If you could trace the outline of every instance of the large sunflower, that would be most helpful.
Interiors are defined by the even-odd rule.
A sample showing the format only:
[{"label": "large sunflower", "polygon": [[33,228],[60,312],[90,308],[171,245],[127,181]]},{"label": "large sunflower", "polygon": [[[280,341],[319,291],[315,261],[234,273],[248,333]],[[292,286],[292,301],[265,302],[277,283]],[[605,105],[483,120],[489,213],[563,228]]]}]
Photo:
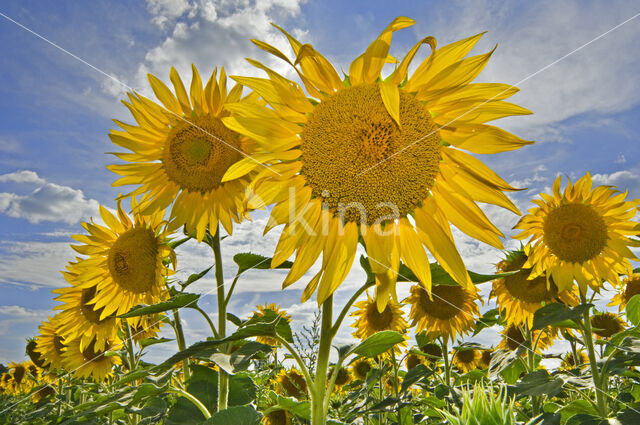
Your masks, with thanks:
[{"label": "large sunflower", "polygon": [[[531,113],[525,109],[502,100],[518,91],[515,87],[502,84],[470,84],[486,65],[492,53],[464,58],[480,38],[480,34],[437,49],[435,38],[427,37],[416,44],[387,78],[382,78],[383,67],[391,58],[388,54],[393,32],[414,25],[414,20],[401,17],[395,19],[352,64],[344,81],[329,61],[308,44],[303,44],[284,31],[296,56],[292,61],[276,48],[262,41],[254,41],[259,47],[292,64],[313,100],[308,97],[299,86],[256,61],[250,62],[267,72],[269,78],[233,77],[236,81],[255,90],[269,106],[231,105],[234,115],[223,120],[228,127],[255,140],[258,146],[255,158],[270,166],[270,172],[263,170],[252,181],[253,196],[248,205],[255,207],[275,203],[266,231],[280,224],[285,224],[271,264],[274,268],[296,252],[294,265],[283,283],[284,288],[300,279],[322,254],[322,267],[308,284],[303,294],[304,301],[317,290],[317,302],[323,303],[344,280],[352,265],[360,234],[365,242],[371,269],[376,276],[378,309],[383,310],[390,296],[395,297],[395,285],[400,259],[411,268],[425,288],[431,289],[431,277],[426,248],[457,282],[469,288],[472,284],[453,240],[450,223],[472,237],[496,247],[502,247],[501,233],[474,202],[488,202],[520,213],[503,192],[515,190],[480,161],[463,150],[475,153],[494,153],[516,149],[530,143],[485,122],[507,116]],[[223,180],[233,180],[259,168],[254,160],[244,159],[228,169]],[[422,44],[428,44],[433,51],[409,77],[407,70]]]},{"label": "large sunflower", "polygon": [[62,356],[65,348],[64,339],[60,331],[60,322],[61,312],[52,318],[50,316],[48,321],[44,321],[39,327],[39,334],[36,338],[36,344],[35,351],[40,354],[46,367],[51,370],[57,370],[61,369],[63,365]]},{"label": "large sunflower", "polygon": [[413,326],[417,325],[417,332],[426,331],[431,338],[441,337],[454,341],[456,335],[463,335],[472,330],[475,324],[475,319],[479,317],[479,309],[475,301],[480,299],[474,286],[468,289],[459,286],[435,285],[430,293],[421,286],[415,284],[411,289],[411,295],[404,301],[411,306],[410,316]]},{"label": "large sunflower", "polygon": [[142,195],[141,206],[145,213],[164,211],[172,202],[171,219],[177,226],[185,225],[188,232],[195,232],[198,240],[202,240],[208,227],[213,234],[217,229],[218,223],[222,223],[227,233],[231,234],[233,221],[239,222],[246,214],[245,189],[248,183],[247,177],[221,182],[222,177],[230,166],[247,155],[251,142],[225,127],[220,119],[230,115],[225,109],[226,104],[241,101],[242,87],[237,84],[227,93],[227,78],[223,68],[217,81],[214,71],[204,88],[198,70],[192,65],[193,74],[189,96],[175,68],[171,68],[170,78],[175,90],[175,94],[157,78],[149,74],[148,78],[154,92],[162,106],[136,93],[128,94],[130,103],[124,102],[137,122],[137,126],[115,121],[124,131],[112,130],[109,136],[114,144],[129,150],[134,153],[115,153],[118,157],[130,163],[107,166],[112,171],[124,177],[115,181],[114,186],[134,184],[140,186],[129,195]]},{"label": "large sunflower", "polygon": [[403,312],[399,303],[393,300],[389,301],[382,312],[378,311],[377,302],[367,294],[367,299],[354,304],[357,310],[350,314],[358,319],[351,325],[355,330],[352,335],[358,339],[363,340],[378,332],[389,330],[395,331],[403,335],[405,340],[394,346],[394,352],[398,354],[408,345],[406,333],[409,326],[403,316]]},{"label": "large sunflower", "polygon": [[515,238],[522,239],[532,237],[523,250],[529,256],[523,267],[532,269],[529,279],[545,274],[552,277],[559,291],[569,290],[575,279],[583,293],[590,286],[597,291],[605,280],[617,286],[620,282],[619,274],[632,275],[632,267],[629,259],[637,259],[628,246],[638,246],[638,243],[627,236],[640,234],[640,224],[630,220],[636,215],[638,201],[625,201],[626,193],[620,193],[612,186],[598,186],[592,190],[592,176],[588,173],[573,184],[569,179],[564,192],[560,191],[561,181],[560,175],[553,184],[553,196],[541,193],[541,200],[533,200],[538,206],[529,210],[529,214],[523,217],[515,227],[523,231]]},{"label": "large sunflower", "polygon": [[623,280],[621,285],[618,289],[618,292],[613,297],[608,305],[609,306],[619,306],[619,311],[622,311],[633,296],[640,294],[640,274],[634,273]]},{"label": "large sunflower", "polygon": [[373,369],[373,365],[369,359],[364,357],[360,357],[351,364],[351,372],[355,379],[362,380],[364,381],[367,377],[368,373]]},{"label": "large sunflower", "polygon": [[508,272],[517,271],[517,273],[493,281],[490,298],[496,297],[498,307],[506,313],[507,323],[518,325],[524,323],[531,328],[533,321],[534,313],[545,305],[557,300],[567,305],[574,306],[579,303],[579,298],[571,290],[559,291],[551,277],[548,281],[544,275],[529,280],[531,269],[522,268],[528,257],[520,250],[509,253],[506,259],[497,264],[497,272]]},{"label": "large sunflower", "polygon": [[76,251],[89,257],[72,264],[64,275],[72,285],[85,290],[95,286],[95,296],[86,301],[93,304],[93,310],[100,310],[99,320],[114,314],[119,315],[126,313],[134,306],[140,304],[153,304],[166,297],[166,286],[163,278],[172,271],[162,263],[165,259],[170,258],[175,269],[175,254],[167,242],[169,231],[163,219],[164,211],[158,211],[148,216],[140,214],[136,198],[130,198],[133,212],[133,222],[123,210],[120,201],[117,207],[117,218],[104,207],[100,206],[100,214],[107,227],[92,223],[81,223],[90,235],[73,235],[74,239],[83,245],[71,245]]},{"label": "large sunflower", "polygon": [[117,356],[106,356],[105,353],[110,349],[118,349],[122,347],[122,343],[117,339],[108,341],[104,349],[97,349],[93,341],[81,350],[79,339],[67,341],[65,350],[62,356],[64,368],[73,373],[74,376],[80,378],[92,378],[96,381],[100,381],[112,375],[112,370],[115,365],[121,364],[121,359]]}]

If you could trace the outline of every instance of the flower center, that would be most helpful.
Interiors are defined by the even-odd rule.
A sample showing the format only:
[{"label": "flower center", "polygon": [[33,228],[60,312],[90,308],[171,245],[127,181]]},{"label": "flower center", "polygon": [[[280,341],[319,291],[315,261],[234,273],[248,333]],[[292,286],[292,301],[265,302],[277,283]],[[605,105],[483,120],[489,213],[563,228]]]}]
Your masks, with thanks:
[{"label": "flower center", "polygon": [[465,300],[466,295],[463,289],[459,286],[438,285],[432,287],[432,294],[433,300],[429,299],[427,291],[422,288],[420,292],[420,304],[424,312],[432,316],[442,320],[449,320],[458,315]]},{"label": "flower center", "polygon": [[582,263],[592,259],[601,253],[606,246],[608,237],[606,224],[602,217],[589,205],[572,203],[563,205],[551,211],[546,218],[544,224],[544,241],[555,256],[564,261]]},{"label": "flower center", "polygon": [[[437,344],[433,343],[428,343],[420,347],[420,351],[421,351],[425,353],[438,358],[442,357],[442,351],[441,347]],[[435,359],[428,359],[432,361]]]},{"label": "flower center", "polygon": [[56,334],[53,339],[53,344],[56,351],[58,355],[62,355],[65,346],[63,342],[63,338]]},{"label": "flower center", "polygon": [[287,413],[285,410],[278,409],[270,411],[266,416],[267,418],[266,424],[270,425],[286,425],[290,423],[288,420]]},{"label": "flower center", "polygon": [[507,329],[505,336],[507,346],[510,350],[515,351],[521,344],[525,342],[525,338],[521,331],[518,327],[511,325]]},{"label": "flower center", "polygon": [[189,122],[182,121],[173,128],[165,144],[162,161],[168,177],[183,190],[205,193],[218,187],[224,174],[231,165],[241,159],[242,155],[239,151],[240,144],[238,135],[224,126],[218,118],[207,116],[191,118]]},{"label": "flower center", "polygon": [[458,359],[459,362],[464,363],[472,363],[475,358],[475,350],[465,350],[463,351],[458,351],[456,355]]},{"label": "flower center", "polygon": [[315,196],[323,198],[333,213],[347,221],[365,222],[370,224],[390,218],[405,217],[427,197],[439,170],[441,139],[436,125],[422,104],[409,94],[400,92],[400,128],[394,121],[385,108],[377,85],[362,85],[341,90],[316,106],[301,135],[302,171]]},{"label": "flower center", "polygon": [[[88,303],[95,297],[96,293],[96,288],[94,285],[93,287],[87,288],[82,289],[81,300],[81,311],[86,320],[92,323],[96,324],[101,323],[100,316],[104,308],[94,310],[93,305]],[[54,337],[54,346],[56,342]],[[57,345],[55,349],[58,349]]]},{"label": "flower center", "polygon": [[378,312],[377,306],[375,302],[368,305],[367,310],[367,322],[370,328],[377,332],[384,330],[390,330],[393,319],[393,313],[391,308],[388,303],[386,307],[382,313]]},{"label": "flower center", "polygon": [[532,269],[521,269],[522,265],[526,262],[527,258],[524,254],[517,256],[514,260],[506,261],[505,265],[500,268],[502,272],[506,272],[520,270],[516,273],[504,278],[505,288],[513,298],[529,303],[539,303],[551,301],[557,297],[558,293],[557,287],[550,277],[550,284],[547,288],[547,280],[545,276],[540,276],[533,279],[527,279]]},{"label": "flower center", "polygon": [[287,373],[281,377],[280,383],[285,390],[287,394],[299,400],[304,399],[306,396],[307,385],[304,377],[296,372],[292,370]]},{"label": "flower center", "polygon": [[362,378],[360,379],[365,379],[367,375],[372,368],[371,364],[367,361],[361,361],[355,364],[355,371],[358,377]]},{"label": "flower center", "polygon": [[114,243],[109,252],[108,263],[111,276],[116,283],[122,288],[138,294],[150,291],[156,283],[156,273],[158,246],[157,238],[151,229],[144,227],[130,229],[122,234]]},{"label": "flower center", "polygon": [[26,373],[26,370],[24,366],[20,365],[15,367],[13,375],[14,379],[16,383],[20,384]]},{"label": "flower center", "polygon": [[102,356],[106,351],[100,351],[95,349],[95,338],[90,344],[86,346],[82,353],[86,361],[90,361]]},{"label": "flower center", "polygon": [[44,358],[39,352],[35,351],[37,345],[36,341],[33,339],[28,342],[28,343],[26,347],[26,351],[29,357],[33,362],[35,364],[39,367],[42,368],[44,367]]},{"label": "flower center", "polygon": [[615,334],[624,330],[624,326],[622,325],[621,321],[615,314],[609,313],[601,313],[595,315],[591,317],[591,324],[594,329],[594,333],[604,338],[608,338]]},{"label": "flower center", "polygon": [[625,303],[628,303],[634,295],[640,294],[640,277],[635,276],[627,281],[623,296]]}]

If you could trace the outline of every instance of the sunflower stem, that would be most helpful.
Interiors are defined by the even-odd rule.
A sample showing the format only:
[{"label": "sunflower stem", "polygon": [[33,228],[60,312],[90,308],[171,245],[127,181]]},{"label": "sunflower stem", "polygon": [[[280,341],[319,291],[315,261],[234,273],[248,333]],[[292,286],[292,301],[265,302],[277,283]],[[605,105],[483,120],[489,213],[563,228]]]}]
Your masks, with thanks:
[{"label": "sunflower stem", "polygon": [[[604,395],[603,383],[600,376],[600,372],[598,368],[594,345],[590,320],[590,308],[586,308],[583,313],[583,337],[585,345],[587,349],[594,386],[595,388],[598,411],[602,417],[606,417],[607,413],[607,404]],[[588,305],[585,295],[581,293],[581,297],[583,305]]]},{"label": "sunflower stem", "polygon": [[[173,309],[174,322],[173,325],[174,331],[176,335],[176,341],[178,345],[179,351],[185,351],[186,347],[185,339],[183,330],[178,309]],[[188,358],[182,361],[182,366],[184,378],[185,383],[190,377],[190,374]]]},{"label": "sunflower stem", "polygon": [[201,314],[205,319],[209,325],[210,329],[212,332],[214,338],[218,339],[218,334],[214,324],[208,314],[198,306],[196,305],[189,306],[196,310],[201,313]]},{"label": "sunflower stem", "polygon": [[[539,339],[533,340],[533,334],[530,327],[525,323],[527,343],[528,341],[530,348],[527,353],[528,355],[528,372],[530,373],[535,370],[535,352],[538,340]],[[541,398],[535,395],[531,395],[532,417],[537,417],[540,412],[540,406]],[[540,331],[538,338],[542,333]]]},{"label": "sunflower stem", "polygon": [[330,391],[330,389],[325,388],[327,380],[329,359],[332,339],[333,338],[332,325],[333,297],[331,294],[322,305],[322,310],[321,329],[315,378],[314,385],[315,390],[311,394],[311,425],[325,425],[328,405],[325,405],[324,394],[325,391]]},{"label": "sunflower stem", "polygon": [[[217,288],[218,320],[218,338],[223,340],[226,336],[226,300],[224,284],[222,257],[220,243],[220,229],[218,225],[211,241],[211,245],[215,259],[215,272]],[[224,370],[220,369],[218,376],[218,411],[226,410],[228,404],[229,380],[229,376]],[[226,344],[221,347],[221,352],[226,353],[227,348]]]},{"label": "sunflower stem", "polygon": [[340,314],[332,327],[331,331],[332,335],[336,335],[342,323],[348,312],[352,306],[363,293],[370,287],[374,285],[374,282],[366,282],[363,286],[358,289],[345,305],[342,310]]},{"label": "sunflower stem", "polygon": [[441,340],[442,340],[441,344],[443,360],[444,360],[445,374],[445,383],[447,387],[451,387],[451,367],[449,361],[448,346],[446,338],[442,336]]},{"label": "sunflower stem", "polygon": [[178,388],[173,387],[169,390],[172,392],[180,395],[188,400],[198,408],[204,416],[206,420],[207,419],[211,418],[211,414],[204,404],[194,396],[187,392],[183,390]]}]

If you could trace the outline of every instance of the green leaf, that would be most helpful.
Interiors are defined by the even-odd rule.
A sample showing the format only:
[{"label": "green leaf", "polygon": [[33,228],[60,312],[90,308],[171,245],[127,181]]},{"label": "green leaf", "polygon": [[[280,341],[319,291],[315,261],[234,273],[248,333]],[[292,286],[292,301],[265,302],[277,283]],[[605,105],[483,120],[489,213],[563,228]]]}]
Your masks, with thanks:
[{"label": "green leaf", "polygon": [[[439,285],[458,286],[459,284],[436,262],[430,264],[433,285]],[[510,272],[494,274],[489,275],[476,273],[472,271],[468,271],[469,276],[474,284],[478,284],[486,282],[511,275],[518,272]],[[401,282],[405,281],[414,282],[418,282],[418,279],[415,275],[405,264],[401,263],[399,267],[398,278],[397,280]]]},{"label": "green leaf", "polygon": [[634,325],[637,326],[640,324],[640,293],[632,297],[627,304],[625,309],[628,320]]},{"label": "green leaf", "polygon": [[590,304],[579,305],[574,308],[570,308],[563,304],[559,303],[554,303],[545,306],[535,312],[533,323],[532,330],[537,330],[542,329],[548,326],[557,324],[564,321],[577,319],[581,317],[585,311],[589,310],[594,305]]},{"label": "green leaf", "polygon": [[536,396],[544,394],[552,397],[558,394],[562,389],[565,381],[559,377],[554,377],[545,370],[537,370],[526,375],[518,382],[515,385],[516,392],[523,395]]},{"label": "green leaf", "polygon": [[410,386],[432,375],[434,371],[430,371],[424,364],[419,364],[407,372],[402,381],[401,392],[406,392]]},{"label": "green leaf", "polygon": [[199,273],[191,274],[185,282],[180,284],[182,288],[183,289],[200,279],[208,273],[214,266],[213,265]]},{"label": "green leaf", "polygon": [[262,415],[256,411],[252,406],[235,406],[219,412],[214,413],[211,418],[202,423],[205,425],[259,425],[262,417]]},{"label": "green leaf", "polygon": [[162,343],[167,342],[173,341],[173,339],[163,338],[158,338],[150,337],[152,338],[147,338],[140,341],[140,346],[143,348],[153,345]]},{"label": "green leaf", "polygon": [[311,411],[310,401],[297,401],[296,399],[282,396],[277,396],[277,403],[276,407],[286,410],[295,415],[310,421]]},{"label": "green leaf", "polygon": [[522,362],[518,351],[502,350],[497,350],[492,356],[491,363],[489,369],[489,373],[490,379],[499,375],[507,384],[514,384],[525,370],[525,366]]},{"label": "green leaf", "polygon": [[484,329],[489,328],[497,324],[501,324],[503,321],[501,317],[500,312],[498,308],[495,308],[490,310],[483,314],[482,318],[476,321],[475,328],[473,335],[474,336]]},{"label": "green leaf", "polygon": [[226,316],[227,320],[234,324],[235,326],[239,327],[243,325],[243,320],[242,320],[236,316],[231,313],[227,313]]},{"label": "green leaf", "polygon": [[[238,265],[238,275],[250,269],[271,269],[271,262],[272,258],[252,253],[238,253],[233,258],[234,262]],[[289,261],[286,261],[274,268],[279,269],[289,269],[292,267],[293,263]]]},{"label": "green leaf", "polygon": [[274,349],[269,345],[264,344],[254,341],[248,341],[241,347],[230,355],[230,362],[233,367],[234,372],[243,371],[249,368],[251,360],[262,353],[269,353]]},{"label": "green leaf", "polygon": [[578,399],[573,401],[562,407],[558,411],[562,418],[563,423],[567,421],[571,417],[581,413],[585,414],[598,415],[598,413],[593,404],[586,400],[582,399]]},{"label": "green leaf", "polygon": [[178,293],[178,294],[165,301],[151,305],[146,305],[142,304],[134,307],[128,312],[117,317],[124,318],[129,318],[153,314],[186,307],[196,306],[199,298],[201,294],[183,293]]},{"label": "green leaf", "polygon": [[369,337],[363,341],[356,347],[351,352],[364,357],[375,357],[387,351],[400,342],[404,341],[404,337],[398,332],[388,330],[379,332]]}]

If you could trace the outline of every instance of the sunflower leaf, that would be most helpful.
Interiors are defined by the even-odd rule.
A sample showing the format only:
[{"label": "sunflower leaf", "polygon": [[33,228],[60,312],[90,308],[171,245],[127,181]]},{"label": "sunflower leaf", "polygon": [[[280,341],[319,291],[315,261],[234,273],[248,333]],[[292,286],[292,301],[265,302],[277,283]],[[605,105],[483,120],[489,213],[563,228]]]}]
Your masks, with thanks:
[{"label": "sunflower leaf", "polygon": [[[438,285],[459,286],[459,283],[454,280],[437,262],[430,263],[430,265],[433,285]],[[517,272],[509,272],[493,274],[481,274],[468,270],[468,273],[473,283],[478,284],[486,282],[511,275]],[[397,281],[406,282],[418,282],[419,280],[406,264],[400,263]]]},{"label": "sunflower leaf", "polygon": [[637,326],[640,324],[640,294],[633,296],[628,302],[625,309],[628,320],[634,325]]},{"label": "sunflower leaf", "polygon": [[[238,265],[238,275],[251,269],[271,269],[271,262],[272,258],[252,253],[238,253],[233,258],[234,262]],[[286,261],[274,268],[277,269],[288,269],[292,267],[293,263],[290,261]]]},{"label": "sunflower leaf", "polygon": [[375,357],[387,351],[400,342],[404,341],[404,337],[398,332],[388,330],[379,332],[367,338],[352,350],[350,354],[356,354],[365,357]]},{"label": "sunflower leaf", "polygon": [[574,320],[581,317],[585,311],[589,310],[594,305],[588,304],[579,305],[574,308],[570,308],[563,304],[559,303],[554,303],[545,306],[535,312],[533,322],[532,331],[537,330],[569,320]]},{"label": "sunflower leaf", "polygon": [[128,312],[117,317],[121,318],[127,318],[136,317],[158,313],[181,308],[197,306],[197,301],[199,300],[200,294],[185,293],[178,293],[178,294],[165,301],[151,305],[142,304],[135,306]]}]

